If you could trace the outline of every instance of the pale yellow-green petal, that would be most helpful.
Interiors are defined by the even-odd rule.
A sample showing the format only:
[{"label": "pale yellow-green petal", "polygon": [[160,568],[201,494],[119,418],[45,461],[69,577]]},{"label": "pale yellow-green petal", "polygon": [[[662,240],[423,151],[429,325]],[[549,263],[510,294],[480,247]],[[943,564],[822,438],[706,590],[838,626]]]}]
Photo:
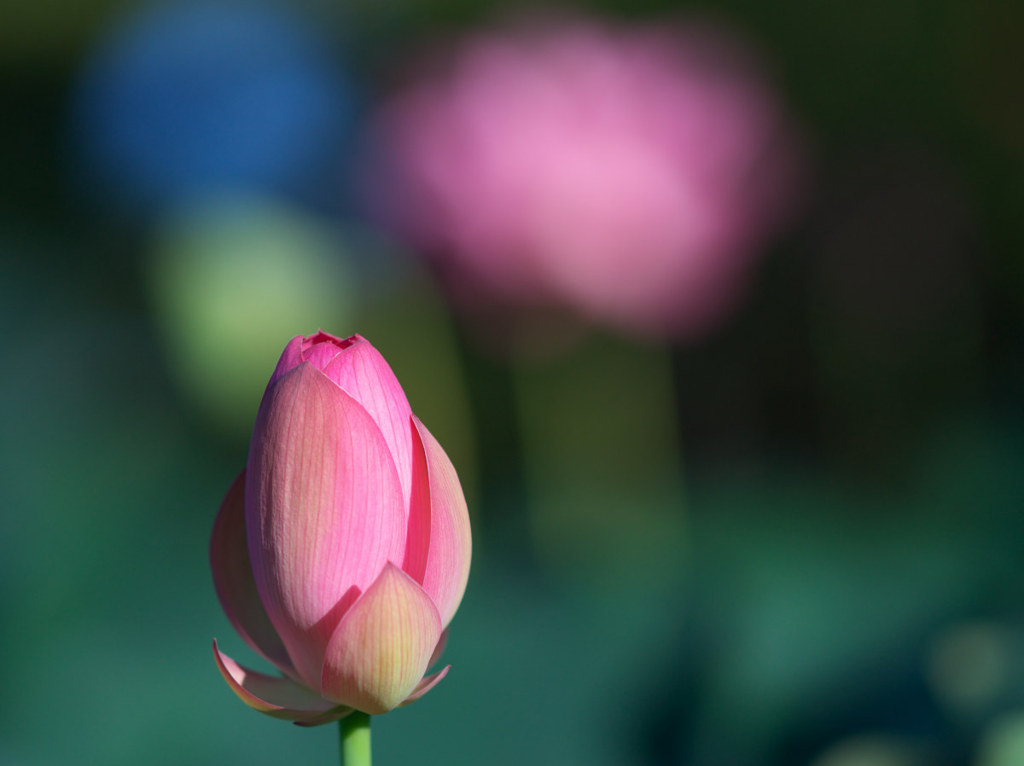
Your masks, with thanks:
[{"label": "pale yellow-green petal", "polygon": [[424,675],[442,633],[441,619],[431,599],[416,582],[396,566],[389,562],[374,583],[349,609],[329,642],[325,656],[321,691],[324,697],[370,714],[385,713],[401,704],[417,687]]}]

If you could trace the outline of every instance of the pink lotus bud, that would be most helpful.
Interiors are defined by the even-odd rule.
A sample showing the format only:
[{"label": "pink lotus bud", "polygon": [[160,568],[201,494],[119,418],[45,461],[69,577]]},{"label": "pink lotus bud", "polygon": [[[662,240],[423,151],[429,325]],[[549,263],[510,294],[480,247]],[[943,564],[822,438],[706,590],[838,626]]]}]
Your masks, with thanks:
[{"label": "pink lotus bud", "polygon": [[463,596],[472,552],[468,513],[456,472],[440,445],[413,414],[401,386],[378,350],[358,335],[343,340],[320,332],[290,340],[269,382],[256,419],[247,466],[228,491],[215,522],[211,543],[211,563],[217,594],[230,621],[246,642],[285,675],[277,678],[244,669],[214,647],[216,661],[228,684],[242,700],[259,711],[307,726],[336,720],[355,710],[377,715],[421,697],[447,673],[448,667],[426,678],[425,671],[441,652],[445,631]]}]

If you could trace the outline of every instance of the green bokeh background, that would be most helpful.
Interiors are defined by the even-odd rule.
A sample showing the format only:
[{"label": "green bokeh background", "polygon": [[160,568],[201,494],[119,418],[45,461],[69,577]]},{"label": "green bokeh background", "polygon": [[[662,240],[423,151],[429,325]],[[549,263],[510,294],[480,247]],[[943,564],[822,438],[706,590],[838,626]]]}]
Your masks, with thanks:
[{"label": "green bokeh background", "polygon": [[[214,635],[239,661],[257,663],[223,617],[210,582],[205,546],[220,497],[245,461],[247,433],[263,385],[287,336],[317,329],[366,335],[390,360],[421,417],[446,446],[464,479],[474,519],[475,567],[446,652],[452,674],[421,702],[374,721],[377,763],[759,766],[1013,766],[1024,746],[1024,128],[1020,12],[995,2],[717,2],[696,7],[665,2],[596,2],[587,7],[614,17],[652,19],[698,9],[734,23],[759,44],[808,137],[815,175],[802,222],[764,258],[747,304],[713,335],[686,346],[660,346],[596,334],[560,353],[512,360],[481,343],[471,321],[452,313],[429,273],[377,233],[312,211],[262,207],[254,219],[275,233],[211,231],[185,211],[165,226],[95,213],[71,182],[68,97],[91,42],[128,4],[54,1],[0,9],[0,492],[0,764],[331,763],[338,757],[334,727],[305,730],[258,715],[234,698],[217,673],[209,648]],[[301,10],[322,25],[342,25],[360,76],[382,88],[400,51],[440,30],[475,26],[495,13],[495,3],[302,3]],[[187,253],[209,287],[218,274],[203,253],[227,251],[257,241],[269,264],[246,289],[222,288],[243,328],[263,328],[250,355],[210,354],[212,333],[188,325],[218,306],[165,270],[167,252]],[[281,262],[302,253],[337,282],[335,291],[316,280],[272,307],[262,295]]]}]

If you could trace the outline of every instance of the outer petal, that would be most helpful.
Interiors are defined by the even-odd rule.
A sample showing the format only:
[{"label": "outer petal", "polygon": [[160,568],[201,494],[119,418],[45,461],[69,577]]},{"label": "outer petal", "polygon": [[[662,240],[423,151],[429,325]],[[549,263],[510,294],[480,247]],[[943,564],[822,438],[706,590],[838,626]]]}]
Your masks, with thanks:
[{"label": "outer petal", "polygon": [[405,514],[396,470],[379,428],[360,404],[307,362],[284,375],[266,393],[258,415],[250,450],[246,484],[246,513],[249,550],[259,595],[298,672],[308,686],[319,689],[324,650],[341,617],[362,591],[371,585],[387,561],[398,558],[404,548]]},{"label": "outer petal", "polygon": [[269,676],[246,669],[221,652],[215,639],[213,643],[214,656],[220,671],[230,687],[242,701],[257,710],[273,717],[295,721],[312,721],[325,722],[343,717],[349,713],[350,709],[321,698],[310,690],[288,679]]},{"label": "outer petal", "polygon": [[412,468],[411,477],[412,483],[405,549],[401,568],[422,586],[427,569],[431,540],[431,498],[428,465],[421,438],[415,428],[414,416],[410,415],[410,428],[415,433],[412,457]]},{"label": "outer petal", "polygon": [[[423,588],[437,606],[443,625],[447,626],[459,606],[468,580],[472,547],[469,516],[464,496],[455,469],[442,448],[417,417],[412,416],[417,433],[416,451],[423,456],[426,466],[426,478],[429,488],[429,548],[422,580]],[[425,513],[424,509],[414,507],[411,512],[414,518]],[[424,496],[419,492],[415,492],[414,501]],[[410,546],[414,542],[410,534]]]},{"label": "outer petal", "polygon": [[252,571],[246,539],[244,504],[245,470],[234,481],[223,500],[213,527],[210,545],[210,560],[215,589],[223,609],[232,625],[250,647],[285,673],[295,677],[296,673],[285,647],[273,626],[259,597]]},{"label": "outer petal", "polygon": [[300,335],[292,338],[287,344],[267,384],[267,391],[280,378],[303,362],[303,349],[306,339]]},{"label": "outer petal", "polygon": [[420,682],[412,693],[402,702],[400,706],[404,706],[417,700],[423,696],[438,684],[447,674],[451,667],[449,664],[439,671],[426,677]]},{"label": "outer petal", "polygon": [[440,618],[430,598],[408,575],[389,562],[377,580],[353,606],[341,621],[327,648],[323,671],[322,692],[325,697],[370,714],[381,714],[395,708],[414,691],[424,674],[442,631]]},{"label": "outer petal", "polygon": [[326,375],[359,402],[369,413],[380,428],[397,467],[407,508],[411,489],[413,438],[410,406],[401,385],[383,356],[365,339],[357,335],[347,340],[343,351],[332,355],[329,362],[319,367]]},{"label": "outer petal", "polygon": [[428,667],[433,666],[440,658],[443,655],[447,642],[449,630],[445,629],[442,633],[437,644],[434,649],[428,663]]},{"label": "outer petal", "polygon": [[293,721],[296,725],[302,727],[314,727],[337,721],[345,717],[355,710],[345,706],[338,706],[318,717]]}]

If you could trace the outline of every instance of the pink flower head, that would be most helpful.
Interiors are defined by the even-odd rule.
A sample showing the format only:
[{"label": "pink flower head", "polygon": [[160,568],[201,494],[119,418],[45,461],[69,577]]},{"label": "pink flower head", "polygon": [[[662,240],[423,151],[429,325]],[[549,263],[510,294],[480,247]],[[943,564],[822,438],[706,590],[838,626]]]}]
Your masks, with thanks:
[{"label": "pink flower head", "polygon": [[646,334],[695,334],[722,316],[735,302],[752,258],[792,210],[797,176],[795,141],[775,94],[759,66],[740,45],[707,26],[612,29],[591,22],[524,26],[478,37],[457,48],[450,59],[388,102],[372,126],[389,179],[375,203],[385,217],[418,246],[448,259],[447,270],[467,293],[483,291],[512,303],[565,305],[592,319]]},{"label": "pink flower head", "polygon": [[343,340],[322,332],[290,340],[269,382],[256,418],[247,467],[228,490],[214,525],[210,554],[216,592],[230,621],[246,642],[284,674],[276,678],[243,668],[214,647],[215,658],[226,681],[244,702],[266,714],[308,725],[337,720],[355,709],[377,715],[421,697],[447,673],[448,668],[424,678],[425,672],[440,653],[446,629],[461,600],[467,582],[471,553],[469,518],[458,478],[443,449],[413,414],[401,386],[379,351],[358,335]]}]

